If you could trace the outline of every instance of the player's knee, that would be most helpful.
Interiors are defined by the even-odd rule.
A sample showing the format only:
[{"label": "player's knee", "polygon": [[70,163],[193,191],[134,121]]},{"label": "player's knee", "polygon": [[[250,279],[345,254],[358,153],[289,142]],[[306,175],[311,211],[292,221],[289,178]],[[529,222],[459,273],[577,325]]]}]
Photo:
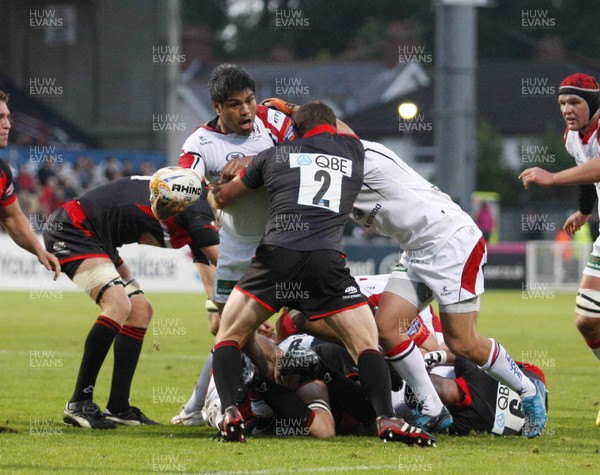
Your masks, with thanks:
[{"label": "player's knee", "polygon": [[308,403],[308,407],[313,411],[314,417],[310,425],[309,430],[310,435],[319,438],[333,437],[336,435],[335,430],[335,423],[329,406],[324,400],[315,400]]},{"label": "player's knee", "polygon": [[585,337],[589,336],[591,338],[597,335],[600,331],[600,318],[593,318],[577,315],[575,320],[575,324],[580,333]]},{"label": "player's knee", "polygon": [[153,308],[150,302],[146,299],[144,295],[137,295],[133,298],[129,298],[130,304],[130,311],[127,319],[127,323],[132,326],[143,328],[147,328],[149,325],[153,315]]},{"label": "player's knee", "polygon": [[106,292],[99,304],[104,315],[116,321],[122,325],[128,318],[131,312],[131,303],[122,289],[115,288],[116,291]]},{"label": "player's knee", "polygon": [[478,344],[477,340],[469,338],[465,338],[449,336],[444,335],[445,340],[444,341],[452,353],[458,356],[469,359],[473,359],[473,357],[477,352],[478,348]]},{"label": "player's knee", "polygon": [[208,326],[209,330],[211,334],[216,336],[219,328],[219,323],[220,319],[217,305],[211,300],[207,299],[205,303],[205,307],[207,312]]},{"label": "player's knee", "polygon": [[208,315],[208,327],[211,334],[215,336],[217,335],[219,328],[220,318],[218,312],[209,312]]}]

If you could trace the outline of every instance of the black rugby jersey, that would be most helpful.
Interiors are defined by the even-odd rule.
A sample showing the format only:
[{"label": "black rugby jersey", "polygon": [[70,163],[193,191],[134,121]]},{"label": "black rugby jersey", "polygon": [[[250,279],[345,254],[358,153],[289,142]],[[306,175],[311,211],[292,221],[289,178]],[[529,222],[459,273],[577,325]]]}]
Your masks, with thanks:
[{"label": "black rugby jersey", "polygon": [[328,249],[342,251],[341,243],[344,226],[352,210],[353,203],[362,185],[364,162],[364,147],[355,135],[337,135],[333,127],[321,125],[308,132],[303,138],[276,146],[260,153],[250,162],[241,175],[243,183],[250,188],[265,186],[270,195],[270,213],[262,243],[299,251],[321,250]]},{"label": "black rugby jersey", "polygon": [[17,200],[16,196],[13,181],[12,173],[9,166],[2,160],[0,158],[0,206],[7,206],[11,204]]},{"label": "black rugby jersey", "polygon": [[99,186],[87,192],[77,199],[85,214],[83,225],[95,234],[109,241],[114,248],[120,247],[124,244],[137,243],[169,248],[179,248],[190,244],[194,259],[202,259],[199,248],[204,246],[200,240],[200,233],[212,225],[213,213],[206,200],[206,190],[203,196],[182,213],[165,221],[160,221],[156,219],[151,209],[149,197],[149,176],[134,176],[116,180]]}]

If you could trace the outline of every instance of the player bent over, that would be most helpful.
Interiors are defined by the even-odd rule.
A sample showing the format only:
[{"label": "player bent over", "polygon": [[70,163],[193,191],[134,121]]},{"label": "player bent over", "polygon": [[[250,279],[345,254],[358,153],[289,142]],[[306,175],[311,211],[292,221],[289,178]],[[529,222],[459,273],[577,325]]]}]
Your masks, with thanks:
[{"label": "player bent over", "polygon": [[[205,255],[215,260],[217,253],[218,236],[215,229],[209,226],[214,216],[206,200],[201,198],[176,217],[161,222],[155,217],[148,199],[150,177],[133,176],[102,185],[67,203],[53,213],[48,220],[43,232],[46,248],[58,258],[66,274],[100,306],[101,313],[88,334],[74,392],[64,411],[64,422],[70,425],[96,429],[114,429],[115,423],[131,425],[157,424],[129,403],[130,389],[142,347],[144,337],[152,316],[152,307],[128,267],[119,256],[117,248],[127,243],[138,243],[162,247],[179,248],[189,244],[195,261],[207,262]],[[114,341],[114,365],[109,399],[104,414],[93,400],[95,386],[98,373]],[[187,205],[175,202],[171,207],[184,209]]]},{"label": "player bent over", "polygon": [[436,445],[433,437],[395,417],[390,399],[391,384],[388,370],[382,354],[377,350],[377,330],[367,302],[347,269],[341,246],[343,228],[362,183],[364,150],[356,135],[338,135],[335,116],[329,107],[318,102],[305,105],[297,113],[295,118],[298,135],[302,138],[295,142],[294,153],[278,146],[258,154],[239,175],[229,182],[215,186],[212,191],[217,206],[226,206],[251,188],[266,187],[270,194],[270,212],[265,234],[248,271],[233,290],[224,308],[213,356],[214,379],[224,408],[222,435],[225,440],[244,442],[242,417],[236,405],[243,395],[241,349],[257,327],[283,306],[299,309],[311,319],[323,318],[336,331],[359,366],[361,383],[378,416],[377,421],[378,434],[381,439],[425,446]]}]

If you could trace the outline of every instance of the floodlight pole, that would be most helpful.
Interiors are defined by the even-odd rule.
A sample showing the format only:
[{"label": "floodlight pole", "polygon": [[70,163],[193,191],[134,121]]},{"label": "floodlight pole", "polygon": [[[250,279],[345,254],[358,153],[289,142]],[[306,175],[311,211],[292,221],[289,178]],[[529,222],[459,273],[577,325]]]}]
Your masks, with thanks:
[{"label": "floodlight pole", "polygon": [[477,17],[475,5],[484,6],[485,1],[469,0],[437,0],[436,5],[434,115],[434,140],[436,155],[436,183],[467,212],[471,212],[471,195],[475,188],[476,164],[476,93]]}]

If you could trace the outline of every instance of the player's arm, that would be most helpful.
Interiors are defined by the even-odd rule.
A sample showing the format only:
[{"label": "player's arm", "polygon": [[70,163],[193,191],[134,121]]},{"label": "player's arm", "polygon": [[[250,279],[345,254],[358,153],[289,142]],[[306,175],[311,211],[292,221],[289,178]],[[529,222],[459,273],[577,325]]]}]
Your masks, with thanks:
[{"label": "player's arm", "polygon": [[213,186],[209,194],[209,203],[219,209],[229,205],[249,190],[249,189],[242,181],[239,175],[236,175],[231,181],[219,183]]},{"label": "player's arm", "polygon": [[17,200],[14,200],[10,205],[0,206],[0,221],[14,242],[37,257],[39,261],[47,270],[54,271],[54,279],[56,280],[59,276],[61,271],[61,267],[57,258],[52,254],[46,251],[32,230],[29,222],[27,218],[23,213]]},{"label": "player's arm", "polygon": [[[260,102],[259,104],[282,112],[289,117],[293,118],[294,114],[299,110],[300,106],[296,104],[288,102],[278,98],[268,98]],[[345,123],[338,118],[337,119],[336,124],[337,132],[340,134],[348,134],[355,135],[354,131]]]},{"label": "player's arm", "polygon": [[600,157],[596,157],[583,164],[554,173],[549,172],[539,167],[528,168],[521,173],[519,177],[523,184],[525,189],[532,183],[544,186],[575,185],[582,184],[592,184],[600,181]]}]

